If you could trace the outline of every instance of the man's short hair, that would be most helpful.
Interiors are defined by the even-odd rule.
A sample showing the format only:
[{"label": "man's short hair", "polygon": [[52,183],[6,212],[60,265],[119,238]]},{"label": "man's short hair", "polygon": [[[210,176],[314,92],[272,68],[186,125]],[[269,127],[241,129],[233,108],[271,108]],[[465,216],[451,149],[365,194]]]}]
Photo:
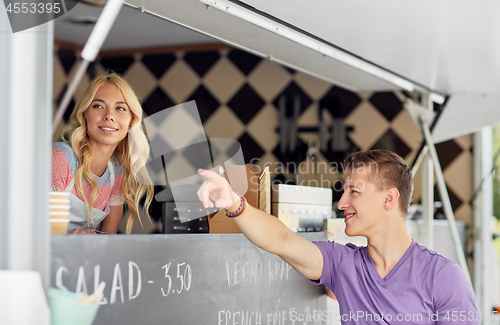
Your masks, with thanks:
[{"label": "man's short hair", "polygon": [[366,168],[366,172],[369,173],[370,180],[377,186],[379,190],[386,190],[394,187],[400,192],[399,204],[401,209],[405,216],[407,215],[413,189],[413,177],[410,169],[406,161],[396,154],[388,150],[369,150],[352,153],[345,159],[344,164],[348,173],[357,168]]}]

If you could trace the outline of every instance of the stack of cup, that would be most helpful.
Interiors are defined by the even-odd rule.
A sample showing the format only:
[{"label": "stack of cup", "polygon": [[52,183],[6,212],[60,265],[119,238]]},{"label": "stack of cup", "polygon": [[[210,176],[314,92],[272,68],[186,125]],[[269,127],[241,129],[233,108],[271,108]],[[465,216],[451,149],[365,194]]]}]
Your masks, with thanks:
[{"label": "stack of cup", "polygon": [[50,192],[49,207],[49,221],[51,225],[51,235],[62,235],[67,233],[68,226],[69,220],[69,193],[63,192]]}]

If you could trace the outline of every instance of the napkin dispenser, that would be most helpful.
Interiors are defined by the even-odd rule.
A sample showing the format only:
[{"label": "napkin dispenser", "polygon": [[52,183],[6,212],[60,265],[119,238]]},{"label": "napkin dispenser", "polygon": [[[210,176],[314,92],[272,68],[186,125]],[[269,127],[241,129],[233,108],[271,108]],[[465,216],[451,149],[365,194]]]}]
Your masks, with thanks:
[{"label": "napkin dispenser", "polygon": [[[171,188],[167,188],[155,195],[155,200],[162,203],[162,212],[161,221],[163,226],[161,232],[167,234],[180,233],[209,233],[207,217],[208,213],[212,214],[218,211],[218,209],[205,209],[196,195],[199,185],[178,185],[175,190],[176,196],[175,201]],[[178,213],[182,211],[182,215],[190,221],[182,220]]]}]

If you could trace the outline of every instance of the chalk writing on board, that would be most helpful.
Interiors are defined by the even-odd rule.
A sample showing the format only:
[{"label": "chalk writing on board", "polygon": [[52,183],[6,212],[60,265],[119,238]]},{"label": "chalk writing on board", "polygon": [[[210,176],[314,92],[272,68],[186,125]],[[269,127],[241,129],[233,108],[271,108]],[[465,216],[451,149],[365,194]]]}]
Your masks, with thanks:
[{"label": "chalk writing on board", "polygon": [[[181,263],[177,262],[177,277],[180,283],[180,287],[176,290],[173,291],[180,294],[183,290],[189,291],[191,285],[192,273],[190,265],[185,263]],[[172,287],[172,278],[169,274],[170,266],[171,266],[171,262],[170,262],[162,267],[162,269],[165,269],[165,277],[168,281],[168,285],[166,290],[161,286],[162,295],[166,297],[171,293]],[[181,271],[183,267],[184,271]]]},{"label": "chalk writing on board", "polygon": [[268,260],[268,266],[269,282],[282,281],[288,281],[289,279],[289,272],[292,267],[288,264],[282,260],[279,262],[274,262],[274,263],[270,260]]},{"label": "chalk writing on board", "polygon": [[217,325],[242,324],[262,324],[262,312],[257,311],[241,310],[234,311],[228,310],[220,310],[218,313],[218,320]]},{"label": "chalk writing on board", "polygon": [[[170,262],[161,267],[164,271],[164,281],[159,288],[163,296],[165,297],[172,293],[180,294],[184,291],[189,291],[191,287],[192,277],[192,273],[191,266],[184,262],[177,262],[174,270],[171,270],[172,263]],[[106,287],[106,293],[109,292],[109,303],[106,295],[102,300],[101,305],[111,304],[112,305],[118,302],[125,303],[125,289],[123,281],[122,270],[119,263],[116,263],[114,267],[111,285]],[[142,282],[143,278],[141,270],[138,264],[132,261],[128,261],[128,302],[139,296],[142,290]],[[78,275],[75,292],[78,294],[88,294],[88,290],[84,268],[81,265],[78,270]],[[68,290],[64,284],[63,278],[65,274],[69,274],[69,270],[64,266],[60,266],[57,270],[55,276],[55,286],[62,290]],[[94,266],[94,292],[97,291],[100,281],[100,272],[101,268],[99,264]],[[147,284],[154,284],[154,281],[148,280]]]},{"label": "chalk writing on board", "polygon": [[[227,262],[225,263],[226,269],[227,282],[229,288],[233,287],[245,282],[258,284],[264,281],[270,283],[280,281],[289,281],[289,274],[291,266],[283,261],[278,262],[269,260],[265,262],[268,266],[264,267],[263,263],[247,261]],[[266,280],[262,275],[267,275]],[[262,271],[266,269],[267,273]]]},{"label": "chalk writing on board", "polygon": [[321,325],[328,321],[331,317],[331,313],[326,310],[322,310],[312,309],[309,305],[303,309],[297,309],[294,307],[284,310],[278,310],[270,312],[264,312],[245,310],[230,310],[226,309],[217,311],[217,325],[232,325],[237,324],[260,325],[264,324],[271,325],[279,325],[296,324],[296,322],[300,322],[300,324]]},{"label": "chalk writing on board", "polygon": [[[102,281],[106,282],[105,298],[94,322],[95,325],[156,325],[160,324],[239,325],[325,325],[324,321],[317,321],[318,310],[327,310],[324,288],[313,284],[276,256],[258,249],[241,234],[178,234],[174,235],[148,236],[139,235],[121,236],[52,236],[51,286],[72,291],[93,293]],[[308,240],[325,240],[328,236],[324,233],[303,233]]]},{"label": "chalk writing on board", "polygon": [[227,262],[225,263],[226,267],[226,271],[228,287],[233,287],[237,285],[241,282],[255,283],[256,284],[262,282],[263,268],[263,264],[255,262],[247,262],[249,261],[242,262],[238,261],[233,263]]}]

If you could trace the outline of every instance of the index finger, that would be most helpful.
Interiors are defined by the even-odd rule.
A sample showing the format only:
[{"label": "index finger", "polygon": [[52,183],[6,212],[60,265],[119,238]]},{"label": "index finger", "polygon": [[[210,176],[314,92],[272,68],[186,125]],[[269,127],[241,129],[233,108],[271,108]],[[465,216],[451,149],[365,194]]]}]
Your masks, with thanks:
[{"label": "index finger", "polygon": [[227,181],[224,177],[215,172],[210,170],[200,169],[198,171],[199,175],[200,175],[207,178],[212,182],[220,186],[224,185]]},{"label": "index finger", "polygon": [[198,174],[211,180],[215,177],[219,175],[213,171],[204,169],[199,168],[201,169],[198,169]]}]

